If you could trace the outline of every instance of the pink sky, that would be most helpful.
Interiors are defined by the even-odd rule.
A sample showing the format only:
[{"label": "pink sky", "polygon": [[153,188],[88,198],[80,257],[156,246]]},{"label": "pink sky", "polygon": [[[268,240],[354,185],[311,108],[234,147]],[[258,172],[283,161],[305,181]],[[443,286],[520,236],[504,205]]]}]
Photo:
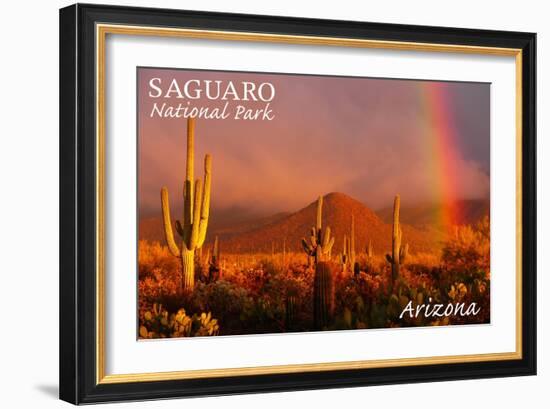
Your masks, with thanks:
[{"label": "pink sky", "polygon": [[[276,98],[270,103],[275,117],[274,121],[197,120],[195,142],[195,177],[203,177],[202,162],[207,151],[213,158],[212,209],[220,213],[267,215],[282,211],[294,211],[313,201],[318,195],[336,191],[346,193],[375,209],[391,205],[393,196],[400,192],[404,202],[413,203],[438,201],[432,185],[436,179],[426,130],[430,125],[421,112],[421,92],[424,82],[419,81],[292,75],[265,74],[138,68],[139,206],[142,216],[160,213],[160,187],[168,186],[175,210],[181,202],[182,182],[185,176],[185,152],[186,119],[149,118],[154,99],[149,97],[149,79],[159,76],[166,85],[173,78],[182,83],[189,79],[270,82],[276,87]],[[453,125],[458,136],[456,162],[451,166],[459,174],[456,198],[480,198],[489,196],[489,84],[459,83],[439,83],[449,98]],[[193,105],[218,106],[219,102],[208,102],[203,99],[192,101]],[[264,103],[247,103],[251,107],[263,107]],[[177,99],[162,100],[177,104]]]}]

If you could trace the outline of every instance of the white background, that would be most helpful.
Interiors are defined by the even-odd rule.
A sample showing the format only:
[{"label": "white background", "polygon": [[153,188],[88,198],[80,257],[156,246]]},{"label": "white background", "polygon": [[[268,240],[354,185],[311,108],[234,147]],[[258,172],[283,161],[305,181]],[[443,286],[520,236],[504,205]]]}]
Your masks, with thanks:
[{"label": "white background", "polygon": [[[0,401],[4,407],[54,407],[67,405],[56,400],[58,371],[58,59],[58,8],[69,3],[57,1],[11,2],[3,7],[3,18],[0,26],[2,46],[0,119],[0,174],[2,190],[0,236],[2,252],[0,306],[2,313],[0,343]],[[547,185],[543,187],[545,177],[550,171],[548,143],[542,136],[548,133],[549,98],[541,92],[549,81],[542,75],[549,70],[550,46],[545,43],[550,35],[544,2],[466,1],[445,3],[440,1],[418,2],[403,1],[362,3],[353,0],[336,2],[302,1],[255,2],[242,0],[224,1],[203,0],[199,2],[165,1],[121,1],[113,2],[123,4],[309,17],[531,31],[538,32],[538,151],[539,209],[547,208]],[[527,406],[548,399],[550,361],[544,347],[549,324],[546,318],[549,302],[541,296],[548,290],[548,280],[545,276],[548,264],[543,257],[539,257],[538,291],[539,295],[539,375],[535,377],[437,383],[215,398],[197,400],[123,404],[127,407],[177,407],[193,405],[204,407],[237,406],[241,407],[314,405],[320,407],[359,403],[394,407],[400,405],[411,407],[442,406],[453,408],[492,406]],[[539,255],[547,247],[545,229],[550,228],[550,218],[539,210]]]}]

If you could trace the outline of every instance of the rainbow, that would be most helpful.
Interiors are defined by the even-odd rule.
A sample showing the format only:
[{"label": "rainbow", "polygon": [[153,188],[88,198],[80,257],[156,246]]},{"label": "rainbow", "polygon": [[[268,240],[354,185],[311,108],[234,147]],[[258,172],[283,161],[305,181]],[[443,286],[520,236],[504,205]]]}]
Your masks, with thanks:
[{"label": "rainbow", "polygon": [[422,104],[422,111],[427,150],[427,160],[431,169],[434,199],[441,204],[435,221],[444,228],[450,228],[461,220],[461,209],[458,205],[457,194],[459,184],[457,168],[460,152],[457,146],[458,137],[452,110],[452,102],[448,90],[448,84],[443,82],[427,81],[419,81],[418,85]]}]

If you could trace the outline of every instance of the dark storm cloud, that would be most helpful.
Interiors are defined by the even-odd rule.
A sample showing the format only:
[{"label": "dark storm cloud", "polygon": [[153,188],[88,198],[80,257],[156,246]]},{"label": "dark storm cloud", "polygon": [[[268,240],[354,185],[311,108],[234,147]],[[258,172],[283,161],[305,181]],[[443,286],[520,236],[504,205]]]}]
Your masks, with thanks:
[{"label": "dark storm cloud", "polygon": [[[271,105],[276,118],[272,121],[197,120],[195,156],[196,177],[202,177],[202,159],[207,151],[213,155],[212,207],[222,210],[234,208],[249,209],[254,215],[295,210],[311,202],[317,195],[339,190],[375,208],[389,205],[396,192],[409,202],[435,201],[439,199],[433,187],[440,176],[435,168],[422,110],[422,82],[417,81],[215,72],[197,71],[140,69],[139,192],[142,213],[159,213],[159,187],[168,185],[174,203],[180,202],[185,168],[185,119],[149,119],[152,102],[147,96],[149,78],[160,77],[167,81],[174,77],[179,80],[198,79],[269,82],[275,85],[276,96]],[[486,197],[489,187],[489,84],[445,83],[445,90],[457,136],[455,162],[451,167],[458,174],[457,198]]]}]

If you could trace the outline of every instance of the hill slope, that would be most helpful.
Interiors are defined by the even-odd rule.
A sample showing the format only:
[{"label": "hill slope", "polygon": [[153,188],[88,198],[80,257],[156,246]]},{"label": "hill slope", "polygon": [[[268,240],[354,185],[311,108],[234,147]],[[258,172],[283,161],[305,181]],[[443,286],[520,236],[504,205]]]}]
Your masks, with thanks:
[{"label": "hill slope", "polygon": [[[450,226],[443,226],[441,220],[437,217],[442,213],[449,213],[449,206],[438,204],[426,204],[412,205],[402,204],[401,208],[400,217],[402,222],[420,228],[431,227],[429,228],[444,229]],[[490,209],[490,204],[488,199],[473,199],[469,200],[460,200],[451,205],[456,210],[456,215],[452,222],[454,224],[473,224],[480,220],[484,216],[489,215]],[[386,207],[376,212],[379,217],[386,223],[391,223],[393,211],[392,207]]]},{"label": "hill slope", "polygon": [[[360,202],[342,193],[331,193],[324,196],[323,215],[323,228],[330,226],[332,233],[336,238],[333,253],[340,253],[342,250],[344,234],[349,236],[352,213],[355,220],[355,230],[356,252],[363,252],[369,240],[372,240],[374,251],[378,254],[389,251],[391,247],[391,225],[383,222],[373,211]],[[224,251],[235,252],[270,252],[273,242],[276,251],[281,251],[284,239],[288,250],[301,251],[301,237],[309,237],[311,228],[315,224],[317,200],[302,209],[270,224],[234,236],[223,242]],[[404,242],[408,242],[413,252],[420,251],[428,251],[438,246],[441,237],[428,232],[420,230],[408,225],[402,225]]]},{"label": "hill slope", "polygon": [[[294,213],[279,213],[275,215],[254,220],[238,221],[221,225],[210,224],[206,243],[212,242],[214,237],[218,234],[224,252],[237,253],[252,253],[263,252],[270,253],[273,245],[276,252],[282,251],[284,240],[287,251],[301,252],[301,237],[309,237],[311,228],[315,225],[317,200]],[[356,253],[364,252],[369,240],[371,240],[376,254],[387,253],[391,248],[391,223],[385,223],[377,214],[362,203],[342,193],[330,193],[324,196],[323,213],[323,229],[329,226],[335,239],[333,254],[342,252],[344,234],[349,237],[350,231],[351,215],[354,214],[355,226]],[[443,236],[432,229],[420,229],[402,222],[403,241],[409,244],[411,252],[431,251],[439,247]],[[161,217],[151,217],[140,220],[139,233],[140,238],[164,243]]]},{"label": "hill slope", "polygon": [[[265,217],[237,217],[233,220],[229,217],[225,216],[225,222],[220,222],[211,214],[211,219],[208,228],[207,242],[211,238],[218,236],[222,241],[234,236],[271,224],[288,216],[289,214],[284,212]],[[153,242],[157,241],[164,244],[164,234],[161,215],[157,216],[151,216],[140,219],[139,226],[139,239]],[[171,222],[175,223],[174,218]]]}]

